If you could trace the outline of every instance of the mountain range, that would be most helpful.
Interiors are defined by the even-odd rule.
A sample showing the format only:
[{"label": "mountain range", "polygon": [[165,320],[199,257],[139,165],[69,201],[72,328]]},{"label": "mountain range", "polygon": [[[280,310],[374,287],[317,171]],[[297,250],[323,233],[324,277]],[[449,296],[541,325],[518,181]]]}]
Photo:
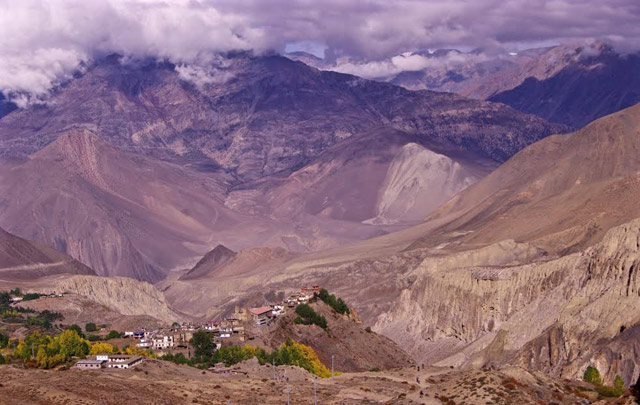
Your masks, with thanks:
[{"label": "mountain range", "polygon": [[[262,259],[261,270],[223,273],[221,268],[233,268],[235,258],[203,275],[197,282],[166,280],[160,285],[171,304],[190,311],[196,316],[212,317],[236,305],[264,300],[267,296],[306,284],[321,284],[356,305],[364,321],[375,325],[374,330],[400,343],[418,362],[450,367],[491,367],[512,364],[566,378],[580,378],[587,365],[596,363],[609,382],[619,373],[629,385],[637,379],[636,339],[638,319],[637,271],[640,240],[638,190],[640,122],[640,104],[601,119],[572,134],[548,137],[522,150],[488,176],[462,192],[427,217],[423,223],[404,230],[354,244],[282,260]],[[191,292],[189,304],[181,301],[187,291]]]},{"label": "mountain range", "polygon": [[[403,71],[396,73],[397,67],[385,73],[383,69],[374,79],[389,82],[414,90],[429,90],[451,92],[470,98],[504,103],[520,111],[537,115],[550,121],[564,124],[577,129],[596,119],[633,105],[640,101],[640,86],[638,75],[640,68],[640,54],[631,52],[620,53],[607,44],[598,41],[578,44],[564,44],[543,48],[527,49],[515,52],[500,52],[478,49],[468,52],[449,49],[417,52],[396,56],[401,61],[418,60]],[[365,71],[369,65],[395,66],[394,58],[378,62],[359,62],[346,59],[331,63],[304,53],[298,52],[287,55],[296,60],[300,60],[322,69],[352,72]]]},{"label": "mountain range", "polygon": [[[635,55],[622,56],[599,44],[589,48],[556,47],[523,52],[508,59],[466,65],[448,88],[464,95],[408,88],[407,75],[376,81],[314,68],[278,55],[227,54],[206,68],[153,61],[124,61],[115,55],[98,61],[55,91],[46,104],[12,111],[0,119],[0,227],[0,280],[33,289],[71,292],[130,316],[148,315],[167,322],[182,319],[204,321],[224,316],[237,306],[263,305],[307,285],[321,285],[346,300],[372,330],[394,340],[419,363],[460,369],[516,366],[562,378],[580,378],[588,365],[597,364],[608,383],[620,374],[628,386],[638,379],[637,338],[640,323],[637,267],[640,263],[640,109],[635,90]],[[411,86],[437,85],[415,74]],[[481,66],[493,71],[472,73]]]},{"label": "mountain range", "polygon": [[14,234],[53,246],[90,266],[99,274],[125,276],[156,282],[171,270],[190,266],[215,245],[222,244],[236,250],[258,246],[282,247],[299,252],[318,250],[387,233],[422,219],[426,214],[528,144],[568,129],[495,103],[466,99],[452,94],[407,90],[393,85],[315,69],[279,56],[254,56],[244,53],[230,55],[197,75],[185,67],[145,60],[127,63],[114,56],[101,60],[57,90],[46,104],[14,111],[0,120],[0,150],[3,156],[0,178],[0,224]]}]

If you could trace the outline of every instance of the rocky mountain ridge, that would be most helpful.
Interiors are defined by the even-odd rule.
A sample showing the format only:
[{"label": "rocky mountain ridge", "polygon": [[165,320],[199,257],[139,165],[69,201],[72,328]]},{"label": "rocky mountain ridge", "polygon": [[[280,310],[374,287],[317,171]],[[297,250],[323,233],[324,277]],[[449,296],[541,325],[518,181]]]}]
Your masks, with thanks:
[{"label": "rocky mountain ridge", "polygon": [[[638,53],[620,52],[608,44],[596,41],[573,44],[562,44],[544,48],[528,49],[515,52],[500,52],[478,49],[468,52],[463,52],[453,49],[444,49],[404,53],[388,60],[375,62],[339,60],[334,64],[303,54],[287,54],[291,58],[322,69],[350,72],[366,71],[369,64],[387,66],[392,73],[384,74],[374,79],[396,84],[412,90],[429,90],[455,93],[469,98],[494,101],[506,104],[520,111],[535,114],[550,121],[564,124],[577,129],[596,119],[631,106],[640,101],[640,57]],[[410,70],[393,73],[405,65],[412,66]],[[397,66],[393,59],[399,59],[406,62]],[[405,63],[413,59],[415,63]]]},{"label": "rocky mountain ridge", "polygon": [[[310,252],[384,234],[414,223],[456,192],[485,175],[498,163],[533,141],[566,129],[497,104],[430,92],[412,92],[390,84],[367,81],[353,76],[319,71],[280,56],[230,55],[223,63],[206,67],[210,80],[200,82],[178,65],[146,61],[123,63],[116,56],[100,61],[59,89],[45,105],[14,111],[0,119],[1,168],[0,181],[0,224],[15,234],[57,248],[93,268],[100,275],[126,276],[156,282],[173,270],[190,268],[202,255],[220,243],[236,251],[259,246],[278,247],[295,252]],[[427,203],[406,200],[407,192],[420,195]],[[431,153],[438,155],[442,166],[431,164]]]}]

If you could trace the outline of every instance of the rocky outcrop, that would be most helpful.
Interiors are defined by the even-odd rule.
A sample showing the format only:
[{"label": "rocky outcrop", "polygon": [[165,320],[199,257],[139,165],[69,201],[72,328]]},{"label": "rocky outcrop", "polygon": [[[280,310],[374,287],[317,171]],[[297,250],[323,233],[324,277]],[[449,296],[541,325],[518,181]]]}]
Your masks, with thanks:
[{"label": "rocky outcrop", "polygon": [[268,330],[260,330],[265,344],[272,349],[276,349],[289,339],[311,346],[324,364],[330,366],[333,356],[336,370],[343,372],[349,372],[368,371],[372,369],[385,370],[401,368],[409,366],[413,363],[410,357],[404,352],[400,346],[391,340],[368,329],[361,323],[355,311],[350,314],[340,315],[323,302],[311,303],[312,308],[327,320],[328,329],[325,330],[315,325],[307,325],[297,324],[293,321],[297,316],[293,310],[278,318],[275,324],[268,327]]},{"label": "rocky outcrop", "polygon": [[170,309],[162,293],[151,284],[128,278],[117,277],[73,276],[56,281],[51,287],[46,287],[38,290],[45,292],[58,293],[70,292],[87,298],[92,301],[110,308],[124,315],[146,315],[168,323],[179,320],[180,316]]},{"label": "rocky outcrop", "polygon": [[406,346],[413,355],[425,362],[446,365],[479,367],[487,364],[512,362],[563,377],[580,378],[588,364],[597,364],[609,381],[617,374],[623,375],[627,384],[635,382],[640,372],[640,360],[635,358],[635,342],[630,337],[636,335],[640,305],[640,278],[637,271],[640,261],[640,218],[611,230],[600,243],[582,252],[555,259],[514,266],[505,265],[513,259],[512,252],[529,252],[520,257],[530,262],[538,254],[525,246],[491,246],[475,251],[465,252],[441,259],[426,259],[415,271],[418,280],[402,294],[396,307],[380,317],[374,328]]}]

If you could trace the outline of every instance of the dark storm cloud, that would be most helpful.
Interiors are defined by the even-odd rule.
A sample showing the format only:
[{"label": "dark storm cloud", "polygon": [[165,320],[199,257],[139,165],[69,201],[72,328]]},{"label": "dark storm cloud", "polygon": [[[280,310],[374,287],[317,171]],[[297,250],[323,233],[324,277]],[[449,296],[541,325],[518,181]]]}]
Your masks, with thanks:
[{"label": "dark storm cloud", "polygon": [[543,43],[598,39],[610,42],[624,50],[640,48],[640,2],[636,0],[507,0],[438,0],[432,1],[390,0],[350,1],[328,0],[86,0],[0,0],[0,26],[4,27],[0,41],[0,89],[23,97],[22,103],[46,95],[52,84],[67,77],[81,61],[87,61],[99,54],[117,52],[131,56],[148,56],[164,58],[180,63],[206,63],[212,52],[234,49],[281,50],[289,43],[304,41],[326,46],[331,54],[365,60],[378,60],[411,51],[448,46],[452,47],[515,48]]}]

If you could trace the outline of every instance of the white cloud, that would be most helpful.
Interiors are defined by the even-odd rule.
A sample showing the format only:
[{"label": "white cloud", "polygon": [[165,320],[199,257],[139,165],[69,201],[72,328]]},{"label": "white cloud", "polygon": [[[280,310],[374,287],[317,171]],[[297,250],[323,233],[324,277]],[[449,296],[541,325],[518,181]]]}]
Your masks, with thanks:
[{"label": "white cloud", "polygon": [[478,63],[489,58],[484,54],[475,54],[455,52],[449,52],[443,55],[436,56],[432,54],[428,56],[416,53],[406,52],[381,61],[375,61],[355,62],[353,61],[339,62],[333,67],[327,69],[355,75],[370,79],[375,78],[387,78],[405,71],[418,71],[426,69],[450,69],[465,63]]},{"label": "white cloud", "polygon": [[[640,3],[636,0],[393,0],[315,0],[0,0],[0,25],[4,31],[0,38],[0,90],[20,95],[22,101],[42,98],[50,87],[70,76],[78,63],[109,53],[167,59],[180,65],[191,64],[203,59],[203,55],[230,50],[284,50],[287,44],[298,43],[320,44],[327,47],[327,53],[338,58],[351,57],[355,60],[380,61],[365,65],[358,63],[344,66],[343,70],[362,71],[372,77],[405,68],[410,70],[429,66],[429,58],[417,54],[402,55],[403,52],[446,47],[504,47],[514,51],[519,44],[572,41],[587,38],[606,39],[625,49],[637,49],[640,45]],[[181,74],[201,80],[210,80],[211,75],[186,71]]]},{"label": "white cloud", "polygon": [[[53,85],[69,78],[82,62],[89,62],[96,56],[112,53],[119,53],[127,56],[163,58],[181,64],[206,59],[206,55],[219,51],[255,49],[260,50],[270,46],[262,41],[266,37],[261,28],[254,28],[246,18],[232,13],[222,14],[208,3],[192,0],[167,0],[163,1],[141,0],[81,0],[22,0],[18,1],[0,0],[0,25],[5,33],[0,37],[0,89],[22,104],[43,99]],[[202,73],[186,72],[183,67],[183,75],[205,79]]]}]

